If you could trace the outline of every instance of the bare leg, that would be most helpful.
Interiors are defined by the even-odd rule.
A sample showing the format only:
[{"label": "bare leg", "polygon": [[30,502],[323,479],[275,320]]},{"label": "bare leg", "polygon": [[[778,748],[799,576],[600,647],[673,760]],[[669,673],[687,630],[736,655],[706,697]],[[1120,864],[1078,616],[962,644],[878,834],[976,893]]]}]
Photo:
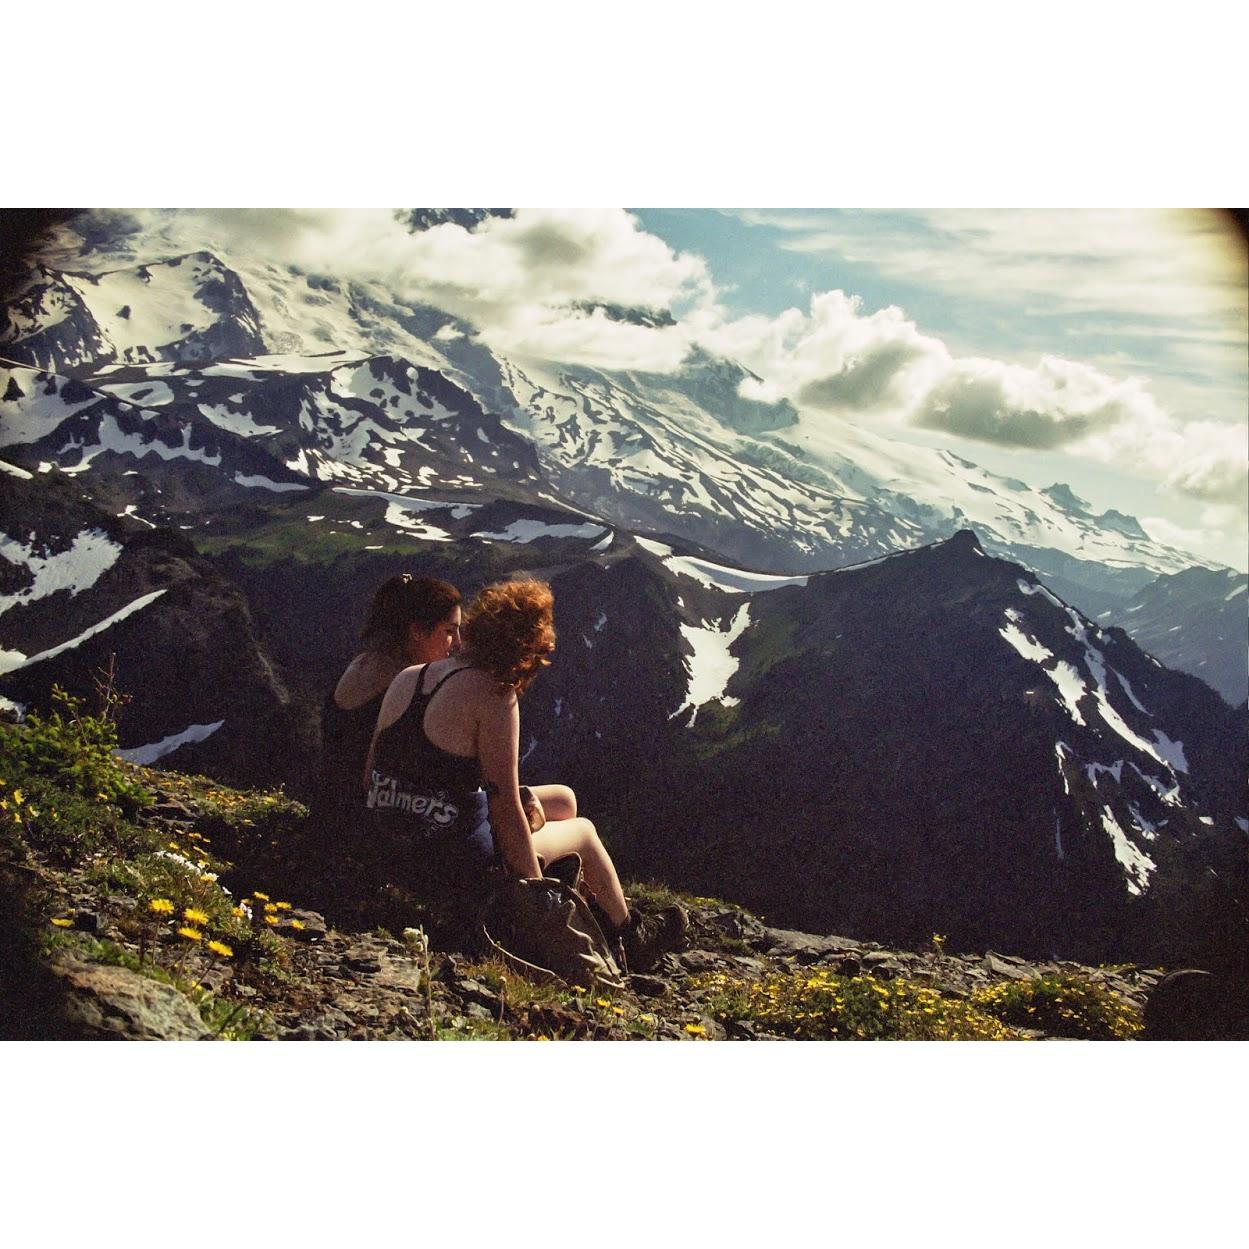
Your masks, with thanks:
[{"label": "bare leg", "polygon": [[577,817],[578,812],[576,795],[570,787],[558,784],[530,786],[532,791],[539,801],[548,820],[553,821],[571,820]]},{"label": "bare leg", "polygon": [[578,818],[549,821],[533,835],[534,849],[548,864],[569,853],[577,853],[581,858],[585,882],[598,904],[615,925],[623,925],[629,917],[629,911],[615,868],[592,823],[586,818]]}]

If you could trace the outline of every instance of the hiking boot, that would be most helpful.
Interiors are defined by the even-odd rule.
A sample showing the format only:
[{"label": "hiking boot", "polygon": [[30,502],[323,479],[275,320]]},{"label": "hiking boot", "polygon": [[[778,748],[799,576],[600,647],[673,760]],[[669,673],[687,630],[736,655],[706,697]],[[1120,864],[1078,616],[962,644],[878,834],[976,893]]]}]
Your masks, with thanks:
[{"label": "hiking boot", "polygon": [[688,925],[688,918],[683,908],[673,905],[653,914],[645,914],[632,909],[629,922],[618,934],[618,944],[623,957],[622,968],[631,973],[639,973],[651,970],[665,953],[676,949],[682,944]]}]

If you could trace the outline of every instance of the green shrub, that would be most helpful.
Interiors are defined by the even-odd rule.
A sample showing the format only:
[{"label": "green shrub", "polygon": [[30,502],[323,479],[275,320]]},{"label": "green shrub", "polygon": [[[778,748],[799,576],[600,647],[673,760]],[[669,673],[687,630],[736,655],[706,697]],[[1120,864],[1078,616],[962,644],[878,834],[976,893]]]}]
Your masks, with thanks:
[{"label": "green shrub", "polygon": [[708,1009],[721,1023],[748,1022],[776,1035],[803,1040],[997,1040],[1013,1038],[1014,1032],[997,1019],[965,1001],[945,997],[932,988],[903,980],[882,981],[869,976],[840,977],[820,968],[774,975],[752,982],[719,973],[694,979],[695,987],[709,990]]},{"label": "green shrub", "polygon": [[150,804],[152,797],[132,776],[115,753],[119,741],[112,713],[120,700],[110,689],[105,695],[104,708],[99,716],[85,712],[82,700],[53,685],[52,693],[53,710],[46,718],[31,712],[21,724],[0,723],[0,765],[10,771],[51,778],[87,799],[116,804],[133,811]]},{"label": "green shrub", "polygon": [[1139,1011],[1129,1003],[1095,982],[1076,975],[1040,977],[1024,981],[1004,981],[976,991],[970,1000],[980,1009],[1013,1026],[1040,1030],[1050,1035],[1090,1040],[1124,1040],[1135,1036],[1143,1026]]}]

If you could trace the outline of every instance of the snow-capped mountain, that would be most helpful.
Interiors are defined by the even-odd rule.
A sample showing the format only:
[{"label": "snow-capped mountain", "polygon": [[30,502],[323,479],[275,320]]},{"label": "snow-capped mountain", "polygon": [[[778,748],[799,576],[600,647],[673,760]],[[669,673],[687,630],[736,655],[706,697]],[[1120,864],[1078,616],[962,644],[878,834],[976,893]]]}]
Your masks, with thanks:
[{"label": "snow-capped mountain", "polygon": [[1126,604],[1100,614],[1099,619],[1116,619],[1139,645],[1168,666],[1199,676],[1234,705],[1244,704],[1249,695],[1249,666],[1246,656],[1249,646],[1249,577],[1229,570],[1195,568],[1161,576],[1144,587]]},{"label": "snow-capped mountain", "polygon": [[[628,525],[657,528],[717,547],[736,559],[780,572],[814,571],[930,541],[971,525],[990,549],[1043,570],[1048,552],[1062,553],[1076,582],[1126,598],[1141,585],[1123,571],[1174,572],[1197,563],[1190,555],[1150,540],[1132,518],[1109,512],[1096,516],[1063,485],[1038,491],[945,452],[902,444],[838,421],[814,437],[786,404],[765,404],[741,398],[742,366],[697,353],[675,375],[613,374],[500,358],[449,315],[399,299],[379,282],[348,285],[249,255],[148,257],[142,236],[129,235],[108,247],[42,264],[0,335],[0,354],[77,378],[115,361],[153,359],[198,362],[203,356],[320,355],[333,351],[395,359],[437,371],[534,444],[544,470],[571,501]],[[413,228],[429,229],[449,221],[468,227],[494,212],[462,220],[451,210],[427,210],[413,217]],[[54,295],[73,311],[53,309]]]}]

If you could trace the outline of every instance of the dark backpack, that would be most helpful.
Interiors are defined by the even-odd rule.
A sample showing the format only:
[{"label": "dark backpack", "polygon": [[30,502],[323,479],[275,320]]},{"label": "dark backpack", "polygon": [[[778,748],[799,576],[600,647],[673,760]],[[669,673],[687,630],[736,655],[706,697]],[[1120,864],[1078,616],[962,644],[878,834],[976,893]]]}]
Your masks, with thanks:
[{"label": "dark backpack", "polygon": [[576,888],[580,872],[580,858],[572,854],[544,869],[547,875],[537,880],[500,877],[483,911],[479,932],[488,953],[499,957],[520,974],[540,983],[557,979],[581,988],[624,988],[621,971],[611,947],[583,894]]}]

